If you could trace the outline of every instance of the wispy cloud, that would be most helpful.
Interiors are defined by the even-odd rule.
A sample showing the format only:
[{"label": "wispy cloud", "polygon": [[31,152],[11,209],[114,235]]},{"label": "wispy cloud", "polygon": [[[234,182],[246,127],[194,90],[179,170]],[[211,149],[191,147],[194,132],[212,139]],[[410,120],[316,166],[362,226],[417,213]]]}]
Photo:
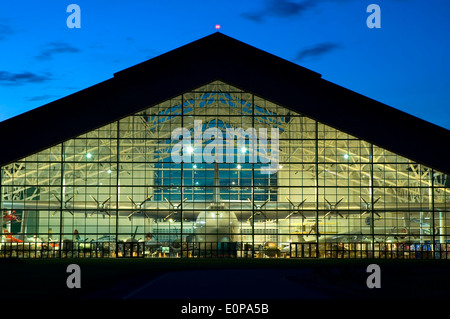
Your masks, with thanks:
[{"label": "wispy cloud", "polygon": [[51,99],[55,97],[54,95],[42,95],[40,96],[36,96],[27,98],[26,100],[29,101],[39,101]]},{"label": "wispy cloud", "polygon": [[293,1],[287,0],[266,0],[263,8],[262,9],[250,12],[242,13],[241,16],[249,20],[256,22],[262,22],[266,17],[273,16],[271,17],[287,18],[300,15],[314,7],[315,7],[318,0],[315,1],[311,0],[304,0],[300,2]]},{"label": "wispy cloud", "polygon": [[323,42],[325,43],[320,43],[310,47],[305,48],[299,51],[296,57],[296,60],[301,61],[306,60],[304,59],[315,58],[321,56],[328,53],[340,48],[342,46],[337,43],[327,42]]},{"label": "wispy cloud", "polygon": [[51,77],[49,74],[41,75],[36,74],[31,72],[13,73],[6,71],[0,71],[0,84],[9,85],[21,85],[29,83],[41,83],[46,82],[53,79]]},{"label": "wispy cloud", "polygon": [[297,17],[302,15],[313,9],[319,5],[326,2],[344,3],[345,2],[356,1],[354,0],[265,0],[261,9],[243,13],[240,15],[244,18],[256,22],[263,22],[267,17],[284,18]]},{"label": "wispy cloud", "polygon": [[1,23],[0,24],[0,40],[3,40],[7,37],[15,33],[15,30],[14,30],[9,26],[5,24]]},{"label": "wispy cloud", "polygon": [[48,44],[47,44],[46,48],[38,55],[37,54],[36,59],[41,60],[48,60],[52,59],[55,54],[73,53],[77,53],[81,51],[81,50],[75,47],[74,47],[67,43],[63,42],[52,42]]}]

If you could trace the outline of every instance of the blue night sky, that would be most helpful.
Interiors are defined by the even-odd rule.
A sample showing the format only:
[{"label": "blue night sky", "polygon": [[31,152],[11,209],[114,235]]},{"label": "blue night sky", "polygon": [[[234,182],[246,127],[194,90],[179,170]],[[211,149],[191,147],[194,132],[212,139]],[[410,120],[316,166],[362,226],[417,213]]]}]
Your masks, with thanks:
[{"label": "blue night sky", "polygon": [[[215,32],[215,24],[221,24],[220,32],[268,52],[322,74],[322,78],[443,127],[450,129],[450,61],[450,21],[448,17],[450,10],[450,0],[276,0],[244,1],[228,0],[190,1],[116,0],[24,1],[1,1],[0,8],[0,121],[7,119],[108,79],[119,71]],[[373,2],[381,7],[381,29],[371,29],[366,26],[367,6]],[[81,7],[81,28],[67,28],[66,21],[70,14],[66,12],[67,6],[73,3]]]}]

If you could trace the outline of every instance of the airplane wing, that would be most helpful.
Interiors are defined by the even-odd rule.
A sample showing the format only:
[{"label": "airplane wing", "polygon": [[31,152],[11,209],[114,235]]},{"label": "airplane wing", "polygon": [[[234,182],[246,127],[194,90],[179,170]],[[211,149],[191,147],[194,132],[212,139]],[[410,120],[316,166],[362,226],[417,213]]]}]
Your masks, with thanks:
[{"label": "airplane wing", "polygon": [[[69,212],[86,214],[99,213],[105,210],[112,216],[115,216],[117,211],[120,216],[127,217],[137,210],[129,200],[120,202],[118,208],[115,200],[111,199],[103,208],[99,209],[97,203],[93,201],[71,201],[63,207],[63,212]],[[5,209],[16,210],[45,210],[53,212],[61,210],[61,203],[57,201],[47,201],[37,200],[35,201],[2,201],[2,205]],[[139,210],[150,218],[162,219],[172,212],[173,208],[165,201],[146,201]],[[258,207],[258,211],[262,211],[266,215],[267,219],[284,219],[291,214],[292,210],[289,201],[284,202],[268,202],[262,209]],[[243,220],[247,220],[253,213],[255,209],[252,202],[246,201],[222,201],[224,210],[229,210],[235,213],[238,219]],[[182,204],[183,214],[183,218],[189,219],[195,219],[200,212],[209,211],[217,211],[218,209],[203,201],[187,201]],[[314,202],[305,202],[302,206],[301,212],[308,219],[315,219],[317,211],[322,217],[329,212],[329,208],[322,203],[317,210]],[[402,209],[409,211],[413,210],[420,211],[424,208],[419,204],[408,203],[391,205],[386,204],[386,203],[373,211],[402,211]],[[367,208],[361,207],[360,203],[348,203],[348,205],[334,209],[344,216],[351,214],[359,215]],[[132,218],[144,218],[143,214],[135,214]],[[301,218],[301,216],[292,216],[289,218]]]}]

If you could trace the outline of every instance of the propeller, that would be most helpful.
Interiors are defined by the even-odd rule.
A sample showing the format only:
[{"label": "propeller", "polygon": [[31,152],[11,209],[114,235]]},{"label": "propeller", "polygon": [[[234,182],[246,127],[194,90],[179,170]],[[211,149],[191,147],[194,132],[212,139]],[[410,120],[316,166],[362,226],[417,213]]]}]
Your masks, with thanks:
[{"label": "propeller", "polygon": [[131,217],[136,213],[141,213],[146,217],[148,218],[148,216],[144,211],[143,213],[142,208],[145,202],[150,201],[153,196],[154,195],[150,196],[149,196],[143,201],[139,204],[136,204],[130,196],[127,196],[127,197],[131,202],[134,205],[135,209],[135,210],[131,212],[131,214],[126,217],[131,221]]},{"label": "propeller", "polygon": [[250,219],[254,218],[255,215],[259,215],[261,214],[266,218],[264,219],[268,220],[267,216],[263,213],[262,209],[267,203],[270,199],[269,197],[263,204],[259,205],[252,201],[248,198],[248,201],[252,203],[255,209],[251,216],[249,217],[247,221],[250,221]]},{"label": "propeller", "polygon": [[164,221],[165,221],[173,215],[178,213],[180,209],[182,204],[187,200],[187,198],[183,199],[183,201],[179,203],[174,205],[171,201],[166,198],[165,199],[172,207],[174,211],[173,211],[166,216],[163,220]]},{"label": "propeller", "polygon": [[329,209],[328,213],[325,214],[323,218],[324,219],[329,215],[334,212],[342,218],[344,218],[344,216],[337,211],[336,210],[336,209],[339,204],[344,198],[343,196],[338,202],[337,202],[333,205],[324,197],[323,197],[324,199],[328,204],[330,208]]},{"label": "propeller", "polygon": [[317,221],[316,224],[315,222],[313,226],[312,224],[310,231],[309,230],[308,235],[310,235],[312,231],[313,231],[320,236],[320,234],[317,230]]},{"label": "propeller", "polygon": [[[68,210],[68,209],[67,205],[69,201],[73,199],[75,195],[72,195],[71,197],[64,202],[64,204],[63,204],[65,209],[67,209],[67,210],[70,214],[74,215],[72,211]],[[62,201],[53,193],[51,194],[57,199],[60,204],[62,204]],[[52,215],[53,217],[58,211],[59,210],[55,211]]]},{"label": "propeller", "polygon": [[[368,212],[372,207],[372,205],[366,201],[363,197],[360,196],[361,201],[365,203],[366,205],[366,211],[360,215],[360,218],[367,213],[368,213]],[[381,198],[381,196],[379,196],[373,203],[373,207]],[[373,211],[380,219],[381,217],[377,212]]]},{"label": "propeller", "polygon": [[290,200],[287,196],[286,198],[292,206],[294,210],[293,212],[288,215],[285,219],[288,219],[291,215],[296,214],[300,214],[304,220],[306,218],[300,210],[300,208],[304,203],[307,199],[306,197],[302,202],[297,205],[296,205],[290,201]]},{"label": "propeller", "polygon": [[[94,196],[90,195],[91,198],[96,202],[97,206],[98,213],[99,212],[103,212],[107,214],[110,218],[112,217],[108,211],[106,210],[106,206],[107,202],[111,199],[112,196],[111,195],[104,201],[100,204],[99,202]],[[96,212],[92,212],[92,214],[88,216],[91,217]],[[104,218],[104,215],[103,216]]]}]

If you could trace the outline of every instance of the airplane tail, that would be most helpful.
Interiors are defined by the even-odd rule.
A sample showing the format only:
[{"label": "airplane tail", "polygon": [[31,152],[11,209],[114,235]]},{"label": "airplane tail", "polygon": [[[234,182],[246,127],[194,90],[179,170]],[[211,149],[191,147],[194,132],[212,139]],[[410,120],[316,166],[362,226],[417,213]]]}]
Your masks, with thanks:
[{"label": "airplane tail", "polygon": [[4,229],[3,232],[4,235],[6,239],[6,242],[11,242],[12,235],[11,234],[8,230]]},{"label": "airplane tail", "polygon": [[18,243],[23,242],[23,241],[16,238],[11,234],[8,230],[4,229],[4,233],[6,238],[6,242],[14,242]]}]

